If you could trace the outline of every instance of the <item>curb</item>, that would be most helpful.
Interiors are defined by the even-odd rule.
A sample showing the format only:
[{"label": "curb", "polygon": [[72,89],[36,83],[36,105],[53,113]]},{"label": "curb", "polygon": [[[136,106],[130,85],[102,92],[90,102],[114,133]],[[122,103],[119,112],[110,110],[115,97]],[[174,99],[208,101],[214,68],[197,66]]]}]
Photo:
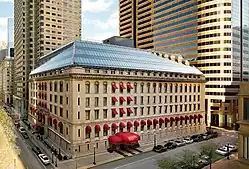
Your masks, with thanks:
[{"label": "curb", "polygon": [[114,159],[104,161],[100,161],[98,164],[94,165],[92,164],[87,166],[81,167],[79,168],[82,169],[88,169],[99,166],[109,163],[120,160],[126,158],[124,157],[119,157],[115,158],[112,158]]},{"label": "curb", "polygon": [[226,129],[213,126],[211,126],[211,128],[220,130],[232,133],[236,133],[238,131],[232,130],[230,130]]}]

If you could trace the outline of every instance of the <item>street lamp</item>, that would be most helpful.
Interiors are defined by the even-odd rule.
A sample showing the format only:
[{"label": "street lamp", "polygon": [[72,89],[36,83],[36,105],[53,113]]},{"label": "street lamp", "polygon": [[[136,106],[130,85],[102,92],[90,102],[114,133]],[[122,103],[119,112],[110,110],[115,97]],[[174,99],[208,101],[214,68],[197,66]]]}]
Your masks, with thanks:
[{"label": "street lamp", "polygon": [[229,143],[226,145],[228,154],[227,155],[227,160],[230,160],[230,156],[229,147]]},{"label": "street lamp", "polygon": [[95,150],[96,146],[94,144],[94,152],[93,156],[94,154],[93,164],[96,165],[95,154]]},{"label": "street lamp", "polygon": [[156,134],[154,132],[154,148],[156,145]]},{"label": "street lamp", "polygon": [[52,163],[54,163],[53,155],[54,153],[52,151]]}]

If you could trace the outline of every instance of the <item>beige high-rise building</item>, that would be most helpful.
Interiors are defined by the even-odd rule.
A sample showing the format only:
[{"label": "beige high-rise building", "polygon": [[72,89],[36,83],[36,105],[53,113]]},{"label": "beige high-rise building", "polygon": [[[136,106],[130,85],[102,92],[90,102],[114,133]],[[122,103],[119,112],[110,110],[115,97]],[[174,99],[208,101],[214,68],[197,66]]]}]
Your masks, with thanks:
[{"label": "beige high-rise building", "polygon": [[81,0],[40,0],[42,1],[34,0],[14,0],[14,43],[15,51],[14,64],[15,76],[14,106],[25,118],[27,117],[28,99],[28,80],[30,71],[34,69],[37,66],[39,58],[48,53],[56,49],[62,45],[70,41],[80,39],[81,35]]},{"label": "beige high-rise building", "polygon": [[241,12],[241,5],[239,0],[187,0],[183,1],[169,0],[157,0],[153,1],[147,0],[119,0],[120,15],[120,36],[134,39],[134,43],[137,48],[147,49],[151,49],[168,53],[181,54],[184,58],[189,60],[191,64],[195,66],[204,73],[207,81],[205,90],[206,114],[205,118],[208,125],[211,124],[217,126],[230,128],[234,127],[235,123],[238,118],[237,103],[240,77],[241,71],[240,67],[241,47],[240,37],[241,19],[240,13],[243,14],[243,45],[243,80],[249,81],[249,70],[248,66],[249,54],[248,28],[249,24],[248,20],[249,12],[248,8],[249,0],[242,1],[244,10]]}]

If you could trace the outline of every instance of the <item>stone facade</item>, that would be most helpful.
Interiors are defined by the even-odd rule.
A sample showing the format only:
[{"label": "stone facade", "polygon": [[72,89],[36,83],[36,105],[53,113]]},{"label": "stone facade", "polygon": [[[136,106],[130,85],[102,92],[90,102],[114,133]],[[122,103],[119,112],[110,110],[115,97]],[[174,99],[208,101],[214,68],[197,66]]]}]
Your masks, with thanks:
[{"label": "stone facade", "polygon": [[[157,141],[164,140],[197,133],[204,132],[205,128],[204,118],[205,114],[205,78],[201,75],[197,75],[174,73],[162,73],[158,72],[106,69],[98,69],[90,68],[75,67],[71,68],[47,72],[30,76],[29,90],[29,120],[34,123],[38,123],[45,127],[45,135],[51,139],[65,151],[72,155],[73,157],[77,154],[91,154],[95,145],[97,153],[104,152],[108,147],[108,136],[112,135],[120,131],[128,131],[137,133],[141,136],[140,145],[144,144],[153,143],[156,134]],[[117,125],[117,128],[113,127],[113,123]]]}]

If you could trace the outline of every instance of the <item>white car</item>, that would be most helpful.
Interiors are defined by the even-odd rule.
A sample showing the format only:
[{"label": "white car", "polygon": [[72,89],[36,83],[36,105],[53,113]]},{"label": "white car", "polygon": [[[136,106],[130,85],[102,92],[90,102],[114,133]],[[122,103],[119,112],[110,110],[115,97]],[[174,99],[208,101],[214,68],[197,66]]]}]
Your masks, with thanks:
[{"label": "white car", "polygon": [[175,141],[174,141],[178,147],[180,146],[184,146],[186,143],[181,140],[177,140]]},{"label": "white car", "polygon": [[23,128],[25,127],[20,127],[19,129],[20,133],[25,133],[27,131]]},{"label": "white car", "polygon": [[229,144],[227,144],[223,147],[226,147],[226,150],[228,145],[229,148],[229,152],[236,152],[237,150],[237,146],[235,145]]},{"label": "white car", "polygon": [[193,139],[192,139],[188,137],[186,138],[184,138],[183,141],[184,142],[187,144],[189,144],[193,143]]},{"label": "white car", "polygon": [[50,160],[48,158],[45,154],[39,154],[38,156],[40,159],[45,165],[50,164]]},{"label": "white car", "polygon": [[216,153],[221,155],[224,156],[228,155],[228,153],[226,149],[227,148],[223,146],[223,147],[220,148],[215,151]]}]

